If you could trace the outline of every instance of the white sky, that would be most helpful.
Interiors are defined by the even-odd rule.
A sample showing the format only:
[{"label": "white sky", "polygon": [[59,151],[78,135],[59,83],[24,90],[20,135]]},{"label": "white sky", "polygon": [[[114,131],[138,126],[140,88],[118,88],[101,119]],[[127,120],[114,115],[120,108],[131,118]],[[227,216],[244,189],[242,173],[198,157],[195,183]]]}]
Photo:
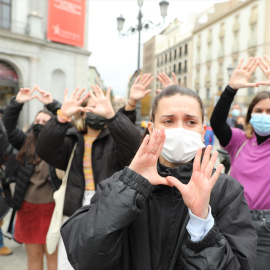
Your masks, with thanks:
[{"label": "white sky", "polygon": [[[128,80],[130,76],[134,73],[137,68],[138,44],[138,33],[133,34],[126,37],[120,38],[117,29],[117,23],[116,19],[121,13],[125,19],[123,32],[127,31],[129,27],[136,26],[138,22],[137,18],[139,10],[137,0],[89,0],[89,36],[88,47],[91,54],[89,58],[89,65],[95,66],[104,82],[107,87],[111,86],[115,95],[126,96]],[[188,23],[187,17],[193,13],[203,11],[216,3],[227,1],[225,0],[167,0],[169,3],[168,12],[164,28],[158,28],[141,32],[141,56],[143,49],[142,45],[153,36],[163,30],[171,22],[176,18],[184,23]],[[145,0],[142,7],[143,19],[150,20],[155,23],[159,23],[163,20],[160,14],[159,0]],[[142,59],[140,65],[142,68]]]}]

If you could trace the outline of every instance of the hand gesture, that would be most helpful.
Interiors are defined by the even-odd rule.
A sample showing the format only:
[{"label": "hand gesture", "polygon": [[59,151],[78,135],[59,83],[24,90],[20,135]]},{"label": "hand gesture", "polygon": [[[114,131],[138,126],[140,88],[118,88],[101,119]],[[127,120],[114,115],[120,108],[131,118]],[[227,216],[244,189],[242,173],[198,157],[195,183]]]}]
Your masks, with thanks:
[{"label": "hand gesture", "polygon": [[[177,83],[177,79],[175,74],[173,71],[172,75],[173,77],[173,81],[164,73],[159,73],[157,77],[157,78],[161,83],[163,87],[163,88],[167,88],[167,86],[175,84],[179,84]],[[161,89],[157,89],[156,92],[159,93],[163,90]]]},{"label": "hand gesture", "polygon": [[145,178],[153,185],[157,185],[161,184],[166,185],[170,185],[167,180],[159,175],[157,171],[157,161],[159,157],[166,137],[164,128],[159,131],[155,129],[149,141],[149,135],[146,135],[140,147],[130,165],[129,168],[141,175]]},{"label": "hand gesture", "polygon": [[76,88],[73,92],[69,98],[68,95],[68,89],[65,89],[64,98],[64,100],[61,109],[61,114],[64,118],[68,119],[70,118],[76,113],[80,111],[84,112],[85,108],[84,109],[81,105],[85,99],[86,99],[89,97],[89,93],[86,94],[82,97],[81,97],[85,90],[85,88],[79,91],[79,88]]},{"label": "hand gesture", "polygon": [[139,75],[134,82],[130,90],[129,99],[129,103],[133,104],[132,105],[143,98],[152,91],[150,90],[152,89],[147,89],[147,88],[153,80],[153,77],[150,75],[152,74],[144,74],[143,76]]},{"label": "hand gesture", "polygon": [[107,119],[112,118],[115,114],[115,113],[110,100],[111,89],[109,86],[106,95],[106,97],[100,87],[97,84],[96,86],[92,85],[91,86],[94,91],[94,94],[91,90],[90,93],[90,95],[93,100],[95,104],[95,107],[87,107],[86,106],[85,111],[89,111],[92,112],[97,115],[104,117]]},{"label": "hand gesture", "polygon": [[234,89],[237,90],[240,88],[252,87],[256,87],[258,85],[255,83],[250,83],[248,82],[252,75],[255,71],[258,65],[258,62],[256,58],[250,57],[246,63],[244,64],[243,65],[244,60],[242,58],[237,67],[232,74],[232,75],[229,82],[229,86]]},{"label": "hand gesture", "polygon": [[187,207],[191,210],[194,215],[203,219],[206,219],[208,214],[208,209],[210,198],[211,191],[217,181],[223,167],[223,165],[219,165],[213,176],[212,173],[218,154],[217,152],[214,152],[210,160],[210,155],[212,146],[207,146],[201,165],[200,163],[202,152],[201,148],[197,151],[193,166],[193,172],[190,180],[187,185],[183,184],[177,179],[171,176],[169,176],[166,178],[169,183],[177,188],[180,192]]},{"label": "hand gesture", "polygon": [[35,98],[37,98],[37,95],[33,95],[33,94],[36,89],[36,85],[34,88],[30,90],[31,89],[26,87],[24,88],[20,88],[20,89],[15,99],[18,103],[24,103]]},{"label": "hand gesture", "polygon": [[267,79],[267,81],[261,81],[257,82],[257,85],[266,85],[270,86],[270,59],[269,57],[265,55],[264,57],[265,61],[260,57],[259,58],[259,66],[262,71],[265,75]]},{"label": "hand gesture", "polygon": [[49,104],[53,102],[52,94],[49,92],[47,92],[39,88],[41,87],[37,86],[36,85],[36,89],[41,95],[42,96],[37,96],[36,98],[45,105]]}]

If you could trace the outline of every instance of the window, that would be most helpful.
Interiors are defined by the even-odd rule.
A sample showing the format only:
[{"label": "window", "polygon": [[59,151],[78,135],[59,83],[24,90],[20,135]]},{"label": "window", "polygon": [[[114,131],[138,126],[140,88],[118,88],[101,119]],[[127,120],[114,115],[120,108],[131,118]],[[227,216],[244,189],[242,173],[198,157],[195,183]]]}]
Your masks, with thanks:
[{"label": "window", "polygon": [[187,77],[185,75],[184,80],[184,87],[187,87]]},{"label": "window", "polygon": [[181,74],[182,70],[180,69],[182,69],[181,65],[181,61],[178,65],[178,73]]},{"label": "window", "polygon": [[176,73],[176,64],[174,64],[173,68],[173,72]]},{"label": "window", "polygon": [[174,53],[174,59],[176,59],[177,55],[177,50],[175,48]]},{"label": "window", "polygon": [[172,59],[172,52],[170,52],[169,57],[169,61],[173,60]]},{"label": "window", "polygon": [[157,58],[157,67],[159,67],[159,58]]},{"label": "window", "polygon": [[179,50],[179,57],[182,57],[182,47],[180,47]]},{"label": "window", "polygon": [[184,65],[184,72],[187,72],[187,60],[185,60]]},{"label": "window", "polygon": [[179,85],[181,85],[181,78],[179,78],[178,81]]},{"label": "window", "polygon": [[11,0],[0,0],[0,28],[9,29],[10,29],[11,25]]},{"label": "window", "polygon": [[206,99],[209,100],[210,98],[210,89],[208,87],[206,90]]},{"label": "window", "polygon": [[167,62],[167,54],[165,54],[165,65]]},{"label": "window", "polygon": [[188,53],[188,44],[185,44],[185,55],[189,54]]}]

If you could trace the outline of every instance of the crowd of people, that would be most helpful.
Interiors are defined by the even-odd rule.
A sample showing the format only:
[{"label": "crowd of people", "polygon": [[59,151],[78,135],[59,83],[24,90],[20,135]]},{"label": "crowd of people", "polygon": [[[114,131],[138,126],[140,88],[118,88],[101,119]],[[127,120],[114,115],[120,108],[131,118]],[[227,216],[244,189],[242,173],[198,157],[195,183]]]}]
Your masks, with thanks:
[{"label": "crowd of people", "polygon": [[[70,94],[66,88],[62,103],[53,99],[52,94],[39,88],[21,88],[5,109],[0,124],[0,160],[3,172],[2,183],[4,191],[8,189],[8,164],[12,164],[16,185],[11,197],[6,191],[3,196],[12,209],[9,229],[15,241],[25,244],[29,270],[42,270],[44,254],[47,261],[48,270],[89,269],[101,270],[180,269],[250,269],[262,270],[267,269],[270,262],[270,178],[268,170],[270,143],[270,91],[259,91],[250,103],[245,118],[241,106],[233,101],[239,89],[264,85],[270,86],[270,58],[266,56],[240,61],[215,107],[209,123],[202,100],[196,91],[178,85],[175,74],[172,74],[172,80],[163,72],[157,78],[164,89],[158,89],[149,114],[150,122],[144,123],[145,133],[136,127],[136,103],[151,92],[148,87],[154,79],[149,73],[137,77],[130,90],[127,104],[116,113],[112,107],[110,87],[105,93],[98,85],[91,85],[92,91],[77,88]],[[62,172],[67,170],[73,148],[74,154],[68,175],[62,220],[61,237],[56,250],[51,255],[46,248],[46,238],[55,206],[54,193],[61,185]],[[42,106],[28,130],[24,131],[18,127],[18,119],[25,103],[34,99],[40,100]],[[229,166],[224,169],[222,163],[215,168],[221,152],[213,151],[214,133],[224,152],[229,158]],[[268,80],[256,82],[248,82],[258,68],[263,72]],[[0,256],[11,254],[0,238]],[[6,151],[9,144],[14,150],[7,159]],[[2,255],[1,248],[6,248]]]}]

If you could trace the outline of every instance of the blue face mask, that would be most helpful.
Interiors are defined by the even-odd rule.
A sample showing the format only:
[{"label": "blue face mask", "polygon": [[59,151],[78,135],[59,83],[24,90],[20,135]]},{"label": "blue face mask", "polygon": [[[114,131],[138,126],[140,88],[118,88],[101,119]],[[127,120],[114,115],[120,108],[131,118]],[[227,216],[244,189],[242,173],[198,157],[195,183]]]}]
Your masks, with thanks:
[{"label": "blue face mask", "polygon": [[270,135],[270,116],[269,114],[261,113],[254,113],[250,116],[252,116],[250,122],[252,125],[254,130],[258,135],[262,136],[266,136]]},{"label": "blue face mask", "polygon": [[240,114],[240,110],[238,109],[233,109],[232,112],[232,116],[235,118],[239,116]]}]

